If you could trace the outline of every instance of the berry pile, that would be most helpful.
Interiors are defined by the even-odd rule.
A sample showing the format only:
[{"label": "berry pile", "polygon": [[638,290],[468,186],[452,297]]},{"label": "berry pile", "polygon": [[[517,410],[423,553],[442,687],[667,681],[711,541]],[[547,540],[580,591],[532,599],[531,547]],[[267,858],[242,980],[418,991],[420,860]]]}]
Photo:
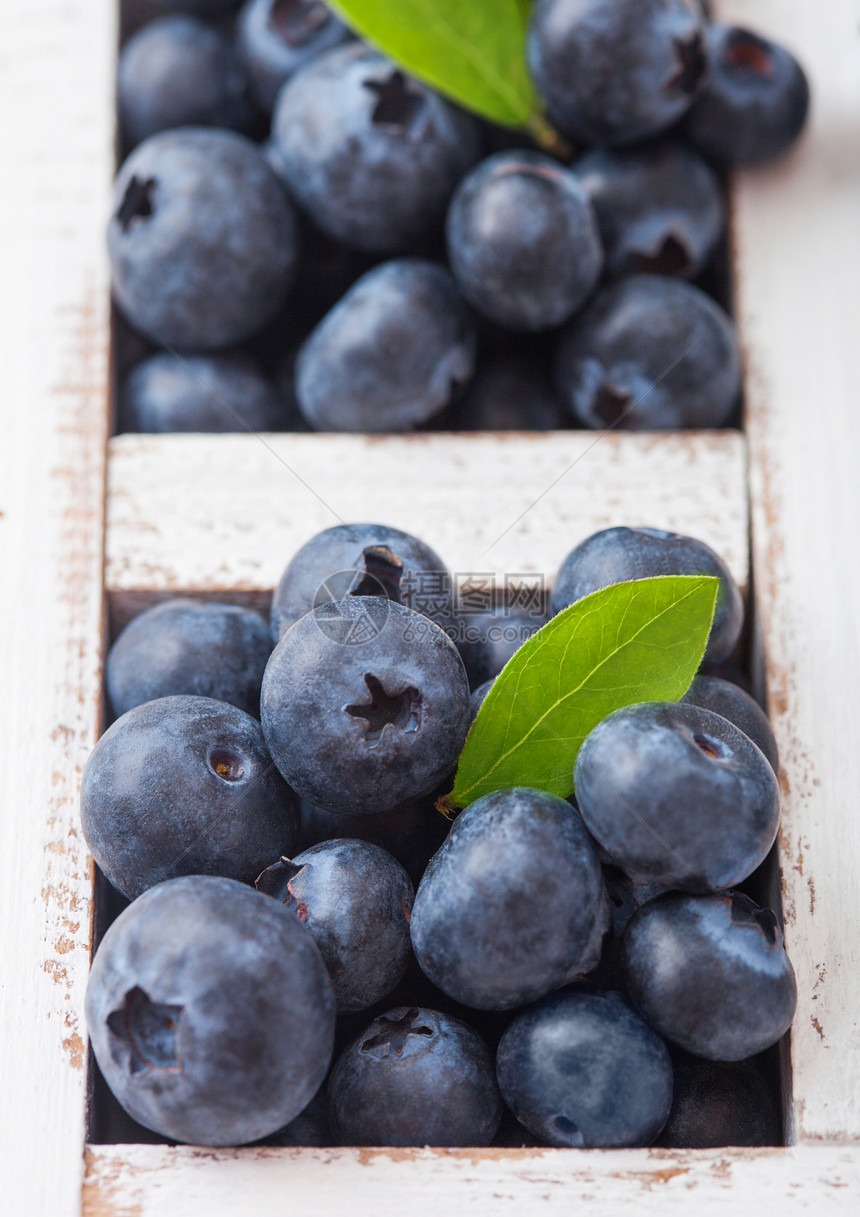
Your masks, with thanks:
[{"label": "berry pile", "polygon": [[123,629],[107,656],[107,690],[116,717],[88,759],[81,792],[84,833],[101,871],[128,902],[98,946],[87,993],[87,1021],[96,1060],[112,1093],[132,1119],[166,1139],[211,1145],[526,1145],[579,1146],[769,1144],[780,1137],[775,1099],[756,1058],[787,1032],[795,1007],[795,983],[776,916],[750,898],[778,827],[777,753],[767,719],[746,691],[712,671],[737,654],[744,616],[741,596],[721,558],[698,540],[652,529],[613,528],[586,539],[560,565],[548,611],[556,624],[598,589],[657,576],[710,575],[720,591],[703,668],[681,701],[622,705],[590,731],[575,758],[575,800],[519,784],[475,798],[451,823],[433,805],[447,791],[482,698],[529,652],[518,650],[545,622],[544,608],[508,610],[504,605],[463,616],[453,578],[428,544],[394,527],[364,524],[333,527],[310,540],[291,560],[272,600],[271,631],[249,610],[176,598],[146,610]]},{"label": "berry pile", "polygon": [[120,429],[143,431],[299,430],[385,432],[425,428],[711,428],[732,424],[741,394],[738,343],[713,266],[726,227],[721,171],[782,155],[804,128],[809,98],[805,75],[789,51],[748,31],[704,20],[696,0],[535,0],[527,37],[528,69],[548,115],[544,145],[464,111],[349,31],[321,0],[246,0],[239,10],[231,0],[159,0],[171,12],[142,25],[127,40],[119,57],[118,98],[125,159],[117,177],[108,237],[115,303],[134,335],[121,351]]}]

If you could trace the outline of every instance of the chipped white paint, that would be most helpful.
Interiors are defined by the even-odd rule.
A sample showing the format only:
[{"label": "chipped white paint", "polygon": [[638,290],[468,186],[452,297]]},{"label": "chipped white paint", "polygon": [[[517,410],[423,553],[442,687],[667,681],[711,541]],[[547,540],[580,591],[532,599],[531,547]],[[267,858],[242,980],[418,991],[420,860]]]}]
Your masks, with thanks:
[{"label": "chipped white paint", "polygon": [[700,537],[722,554],[743,587],[748,580],[748,533],[745,444],[738,432],[656,435],[563,432],[540,435],[435,435],[372,437],[323,435],[209,436],[121,436],[111,441],[106,582],[115,600],[130,593],[184,590],[257,592],[271,590],[296,549],[319,530],[341,522],[375,521],[394,524],[427,540],[457,574],[538,574],[551,579],[566,552],[592,532],[615,524],[641,524],[668,528]]},{"label": "chipped white paint", "polygon": [[[80,1008],[88,961],[91,883],[76,817],[81,766],[96,734],[100,702],[107,294],[102,235],[111,157],[115,0],[5,0],[0,9],[0,142],[6,151],[0,226],[8,241],[0,315],[0,360],[4,385],[0,471],[0,609],[3,620],[0,803],[0,926],[5,937],[0,985],[0,1167],[3,1212],[71,1217],[83,1208],[88,1217],[212,1217],[314,1212],[315,1217],[438,1217],[439,1211],[510,1214],[690,1213],[855,1212],[860,1171],[860,1129],[860,1048],[856,1010],[860,953],[858,713],[852,691],[860,669],[860,632],[853,594],[853,533],[858,517],[856,377],[849,371],[860,324],[859,0],[721,0],[720,12],[784,37],[810,66],[816,97],[811,133],[793,156],[773,170],[741,176],[733,192],[739,309],[747,354],[755,577],[774,718],[784,764],[783,888],[788,938],[800,982],[800,1008],[792,1039],[792,1115],[800,1146],[788,1151],[649,1152],[209,1151],[140,1146],[93,1147],[84,1158],[84,1052]],[[724,554],[741,582],[747,583],[744,441],[735,436],[565,435],[389,439],[307,436],[266,437],[277,456],[252,437],[125,437],[112,442],[108,584],[121,603],[186,590],[254,599],[269,590],[295,546],[336,519],[380,518],[424,535],[457,571],[552,571],[568,548],[595,528],[635,520],[698,534]],[[536,507],[521,514],[561,474]]]},{"label": "chipped white paint", "polygon": [[81,768],[97,735],[100,695],[104,452],[107,417],[107,279],[102,245],[112,141],[113,5],[104,0],[5,0],[0,6],[0,147],[4,148],[0,216],[4,255],[0,294],[0,356],[3,437],[0,446],[0,611],[3,641],[0,651],[0,932],[3,936],[0,983],[0,1206],[7,1214],[70,1217],[79,1211],[84,1127],[86,1052],[81,1007],[89,957],[91,873],[79,828],[78,793]]},{"label": "chipped white paint", "polygon": [[800,1005],[792,1034],[794,1120],[799,1140],[860,1138],[860,910],[858,793],[860,789],[860,719],[855,688],[860,672],[860,612],[857,601],[857,528],[860,521],[860,421],[855,363],[860,321],[860,4],[857,0],[830,0],[818,6],[795,0],[723,0],[722,10],[738,21],[778,33],[801,57],[813,80],[813,117],[808,135],[793,154],[772,169],[738,176],[734,191],[734,232],[738,313],[747,355],[747,409],[752,481],[755,584],[765,642],[771,712],[781,751],[784,810],[781,840],[787,942],[798,977]]},{"label": "chipped white paint", "polygon": [[639,1217],[704,1217],[731,1212],[732,1217],[759,1217],[763,1212],[789,1217],[802,1213],[826,1217],[855,1217],[860,1183],[860,1150],[840,1147],[757,1151],[474,1151],[280,1150],[211,1151],[138,1146],[94,1147],[88,1154],[83,1217],[231,1217],[252,1212],[255,1217],[282,1217],[285,1212],[316,1217],[405,1217],[470,1217],[603,1217],[627,1212]]}]

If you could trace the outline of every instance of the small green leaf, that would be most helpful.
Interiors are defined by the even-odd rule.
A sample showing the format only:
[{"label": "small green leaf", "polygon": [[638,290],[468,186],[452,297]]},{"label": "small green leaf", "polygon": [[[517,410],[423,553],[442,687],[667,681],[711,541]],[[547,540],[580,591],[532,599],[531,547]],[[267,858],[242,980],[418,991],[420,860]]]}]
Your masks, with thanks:
[{"label": "small green leaf", "polygon": [[502,125],[525,127],[538,109],[538,101],[526,67],[524,0],[329,0],[330,7],[337,11],[349,25],[416,76],[464,106]]},{"label": "small green leaf", "polygon": [[715,610],[719,580],[712,576],[665,576],[617,584],[601,590],[571,605],[535,634],[517,652],[495,680],[470,731],[459,762],[452,800],[462,808],[491,791],[526,785],[567,798],[573,791],[573,770],[577,752],[587,734],[608,714],[626,705],[647,701],[676,701],[687,691],[703,657]]}]

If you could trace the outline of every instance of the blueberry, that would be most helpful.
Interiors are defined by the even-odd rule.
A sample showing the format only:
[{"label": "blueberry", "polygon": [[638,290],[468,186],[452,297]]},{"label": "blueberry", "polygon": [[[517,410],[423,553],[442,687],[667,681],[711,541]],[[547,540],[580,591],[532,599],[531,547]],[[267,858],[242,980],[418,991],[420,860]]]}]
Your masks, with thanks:
[{"label": "blueberry", "polygon": [[297,839],[298,811],[295,799],[273,765],[258,722],[234,706],[205,697],[172,696],[145,703],[127,712],[110,727],[93,749],[84,772],[81,796],[84,835],[94,858],[113,886],[131,899],[159,882],[179,875],[198,874],[218,875],[251,883],[263,869],[283,854],[290,854]]},{"label": "blueberry", "polygon": [[353,43],[320,56],[287,83],[279,97],[273,117],[272,146],[274,162],[293,195],[317,226],[343,243],[381,255],[407,251],[440,227],[455,185],[478,156],[478,140],[475,122],[424,84],[409,77],[379,52],[361,43]]},{"label": "blueberry", "polygon": [[[395,857],[415,884],[420,880],[431,857],[441,845],[450,827],[449,820],[435,808],[434,792],[422,799],[413,800],[386,813],[371,815],[353,815],[326,811],[304,800],[301,804],[301,848],[340,838],[360,839],[379,846]],[[439,794],[446,794],[452,786],[449,778]]]},{"label": "blueberry", "polygon": [[131,324],[156,342],[187,349],[207,350],[239,341],[255,331],[279,310],[291,281],[296,254],[294,217],[283,189],[257,148],[242,136],[227,131],[186,128],[156,134],[139,145],[125,161],[117,177],[108,240],[115,299]]},{"label": "blueberry", "polygon": [[613,936],[619,939],[630,919],[642,904],[665,893],[665,888],[660,884],[649,881],[640,882],[632,879],[619,868],[610,863],[604,865],[603,871],[610,903]]},{"label": "blueberry", "polygon": [[[716,677],[738,687],[752,697],[752,684],[749,672],[739,657],[723,661],[712,663],[705,658],[700,668],[700,674]],[[724,717],[730,717],[727,713]]]},{"label": "blueberry", "polygon": [[106,666],[106,685],[114,713],[118,716],[143,703],[174,694],[191,694],[229,703],[254,716],[259,716],[260,691],[263,673],[272,648],[271,636],[258,613],[231,605],[199,602],[179,597],[151,607],[132,620],[120,634],[109,651]]},{"label": "blueberry", "polygon": [[432,1146],[489,1146],[501,1121],[502,1108],[489,1051],[477,1033],[460,1020],[437,1011],[418,1007],[398,1007],[375,1019],[336,1061],[329,1083],[330,1116],[340,1145]]},{"label": "blueberry", "polygon": [[286,568],[275,591],[272,603],[271,624],[273,637],[277,643],[286,630],[314,607],[350,596],[378,596],[420,612],[447,629],[453,613],[451,578],[441,558],[425,543],[412,535],[387,525],[358,523],[335,526],[317,534],[298,550]]},{"label": "blueberry", "polygon": [[613,275],[650,273],[691,278],[702,272],[725,228],[725,210],[720,182],[710,166],[685,145],[673,140],[666,140],[635,150],[592,150],[575,163],[574,170],[593,206],[606,252],[607,270]]},{"label": "blueberry", "polygon": [[198,13],[205,14],[214,17],[237,6],[239,0],[154,0],[160,7],[172,11]]},{"label": "blueberry", "polygon": [[120,54],[117,73],[117,97],[122,130],[127,145],[132,146],[158,131],[185,126],[230,128],[245,132],[253,131],[255,123],[255,113],[247,98],[248,84],[247,73],[233,46],[220,32],[205,22],[189,16],[165,16],[147,24],[127,41]]},{"label": "blueberry", "polygon": [[450,430],[481,431],[508,431],[512,430],[547,431],[563,429],[567,424],[564,406],[546,371],[544,359],[507,356],[495,356],[478,369],[470,385],[454,408],[450,421]]},{"label": "blueberry", "polygon": [[555,369],[557,387],[574,417],[586,427],[658,430],[724,426],[737,405],[741,384],[740,358],[735,327],[725,312],[701,290],[683,281],[652,275],[636,275],[607,284],[581,315],[562,332],[556,352]]},{"label": "blueberry", "polygon": [[296,393],[301,413],[314,429],[325,431],[384,432],[413,429],[447,408],[474,371],[476,341],[473,324],[451,278],[445,268],[419,259],[399,259],[382,264],[361,277],[313,331],[301,349],[296,368]]},{"label": "blueberry", "polygon": [[660,1034],[696,1056],[719,1061],[738,1061],[756,1054],[778,1041],[791,1025],[796,1003],[796,977],[784,949],[783,934],[772,911],[760,908],[741,892],[703,897],[671,894],[645,904],[628,924],[621,947],[629,994],[645,1019]]},{"label": "blueberry", "polygon": [[727,719],[752,740],[765,756],[776,774],[778,772],[778,748],[773,732],[767,717],[756,701],[741,688],[727,680],[712,676],[699,675],[694,680],[682,701],[714,712]]},{"label": "blueberry", "polygon": [[194,876],[171,880],[149,890],[122,913],[107,932],[94,959],[86,997],[86,1019],[93,1050],[108,1085],[125,1110],[138,1122],[168,1138],[200,1145],[222,1146],[246,1143],[274,1132],[303,1112],[324,1079],[332,1053],[335,1013],[331,987],[313,937],[284,909],[245,886],[224,878]]},{"label": "blueberry", "polygon": [[748,30],[713,22],[706,30],[708,73],[704,85],[684,121],[683,132],[700,151],[715,161],[730,164],[756,164],[780,156],[797,140],[806,122],[810,97],[809,85],[802,68],[788,50]]},{"label": "blueberry", "polygon": [[281,87],[292,74],[316,56],[335,47],[349,38],[348,30],[320,0],[246,0],[238,16],[237,29],[238,44],[249,69],[254,96],[261,107],[271,114]]},{"label": "blueberry", "polygon": [[702,1149],[732,1146],[773,1146],[781,1144],[779,1116],[771,1089],[758,1069],[748,1062],[727,1063],[706,1061],[685,1056],[674,1064],[674,1088],[672,1110],[658,1142],[663,1147]]},{"label": "blueberry", "polygon": [[463,634],[460,644],[460,649],[472,687],[475,688],[495,678],[524,643],[546,623],[545,615],[536,611],[520,610],[502,605],[462,617]]},{"label": "blueberry", "polygon": [[265,870],[256,881],[257,889],[281,901],[306,925],[317,943],[331,978],[339,1013],[362,1010],[387,996],[401,979],[411,954],[409,923],[414,896],[413,886],[402,866],[385,850],[361,840],[340,839],[318,844],[290,859],[283,858]]},{"label": "blueberry", "polygon": [[405,606],[375,597],[357,597],[319,606],[287,630],[270,659],[262,685],[262,721],[267,742],[277,766],[300,796],[327,810],[365,815],[383,813],[429,793],[453,770],[467,731],[469,707],[468,681],[457,649],[442,628]]},{"label": "blueberry", "polygon": [[688,108],[706,68],[701,20],[695,6],[685,0],[537,0],[532,11],[528,40],[528,61],[537,89],[546,102],[551,121],[572,140],[601,145],[629,144],[646,138],[676,123]]},{"label": "blueberry", "polygon": [[691,892],[713,892],[741,882],[764,860],[776,836],[779,819],[779,794],[775,775],[763,754],[741,731],[719,715],[688,703],[642,703],[615,711],[590,732],[577,755],[574,776],[577,802],[586,826],[615,864],[638,882],[653,882]]},{"label": "blueberry", "polygon": [[470,717],[473,723],[494,682],[494,678],[486,681],[473,690],[470,697]]},{"label": "blueberry", "polygon": [[532,331],[559,325],[581,307],[596,285],[604,259],[593,208],[575,175],[547,156],[528,151],[501,152],[483,161],[463,179],[453,197],[447,218],[447,245],[452,272],[465,298],[484,315],[503,326]]},{"label": "blueberry", "polygon": [[653,1142],[668,1117],[672,1096],[672,1066],[667,1048],[619,993],[588,993],[566,988],[517,1014],[500,1042],[497,1057],[497,1075],[503,1098],[521,1123],[534,1134],[553,1146],[579,1148],[644,1146]]},{"label": "blueberry", "polygon": [[122,385],[119,402],[120,430],[145,433],[283,431],[290,419],[289,409],[282,396],[249,359],[234,355],[175,355],[165,352],[149,356],[133,369]]},{"label": "blueberry", "polygon": [[718,576],[721,581],[714,620],[705,656],[710,662],[718,662],[728,657],[736,646],[742,629],[744,613],[742,597],[725,563],[709,546],[695,539],[658,529],[617,527],[595,533],[572,550],[563,561],[555,580],[550,603],[551,613],[555,615],[574,602],[600,589],[621,582],[658,576],[699,574]]},{"label": "blueberry", "polygon": [[323,1085],[305,1109],[294,1119],[282,1128],[259,1142],[260,1146],[280,1148],[309,1147],[329,1147],[334,1144],[329,1117],[327,1088]]},{"label": "blueberry", "polygon": [[611,931],[604,941],[600,962],[595,970],[588,978],[589,986],[601,990],[623,990],[623,980],[621,970],[621,940],[624,928],[637,909],[649,900],[665,894],[666,888],[659,883],[634,881],[620,869],[609,861],[599,842],[595,842],[603,865],[602,869],[610,904],[611,922]]},{"label": "blueberry", "polygon": [[511,1009],[560,987],[596,966],[609,919],[608,902],[597,855],[577,811],[567,802],[543,791],[521,788],[492,793],[477,800],[459,816],[438,853],[431,860],[417,893],[411,924],[413,947],[421,969],[438,988],[465,1005],[482,1009]]}]

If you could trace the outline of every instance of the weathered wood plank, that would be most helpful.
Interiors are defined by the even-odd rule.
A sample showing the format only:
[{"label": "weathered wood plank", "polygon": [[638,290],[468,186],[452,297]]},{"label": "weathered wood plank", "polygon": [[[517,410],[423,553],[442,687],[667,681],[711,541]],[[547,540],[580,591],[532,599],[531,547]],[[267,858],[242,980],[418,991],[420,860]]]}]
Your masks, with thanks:
[{"label": "weathered wood plank", "polygon": [[84,1217],[226,1217],[253,1212],[256,1217],[282,1217],[284,1211],[321,1217],[342,1217],[345,1212],[376,1217],[436,1217],[442,1213],[523,1217],[523,1213],[552,1217],[600,1217],[632,1210],[639,1217],[706,1217],[731,1210],[733,1217],[758,1217],[764,1211],[786,1217],[802,1213],[854,1215],[860,1176],[860,1152],[855,1148],[797,1148],[792,1150],[658,1151],[597,1151],[265,1150],[214,1151],[136,1146],[90,1148],[84,1190]]},{"label": "weathered wood plank", "polygon": [[723,555],[743,587],[749,578],[745,446],[739,433],[647,435],[563,432],[549,435],[435,435],[376,437],[322,435],[212,436],[121,436],[111,441],[106,580],[115,604],[140,606],[141,595],[184,591],[247,595],[271,590],[294,551],[317,531],[340,522],[375,521],[394,524],[428,540],[456,573],[552,575],[569,549],[596,529],[622,523],[661,526],[701,537]]},{"label": "weathered wood plank", "polygon": [[720,14],[773,33],[796,51],[812,76],[814,95],[811,128],[796,152],[772,168],[738,175],[733,194],[737,305],[747,361],[747,413],[753,512],[753,559],[773,722],[781,750],[784,807],[781,847],[786,938],[799,981],[799,1009],[791,1039],[795,1132],[799,1140],[860,1138],[860,1035],[858,1029],[860,958],[860,817],[856,808],[860,786],[860,716],[853,690],[860,667],[855,536],[860,513],[860,422],[854,352],[860,332],[860,73],[857,59],[860,4],[855,0],[831,0],[820,6],[782,0],[722,0]]},{"label": "weathered wood plank", "polygon": [[91,871],[79,828],[78,793],[82,766],[99,730],[104,474],[107,409],[108,289],[102,245],[112,155],[113,39],[115,5],[107,0],[5,0],[0,9],[0,145],[5,150],[0,218],[5,255],[0,302],[0,365],[3,377],[3,441],[0,445],[0,617],[5,645],[0,650],[0,735],[4,761],[0,769],[0,924],[4,940],[0,985],[0,1172],[4,1212],[70,1217],[79,1211],[84,1131],[86,1052],[81,1007],[89,960]]}]

